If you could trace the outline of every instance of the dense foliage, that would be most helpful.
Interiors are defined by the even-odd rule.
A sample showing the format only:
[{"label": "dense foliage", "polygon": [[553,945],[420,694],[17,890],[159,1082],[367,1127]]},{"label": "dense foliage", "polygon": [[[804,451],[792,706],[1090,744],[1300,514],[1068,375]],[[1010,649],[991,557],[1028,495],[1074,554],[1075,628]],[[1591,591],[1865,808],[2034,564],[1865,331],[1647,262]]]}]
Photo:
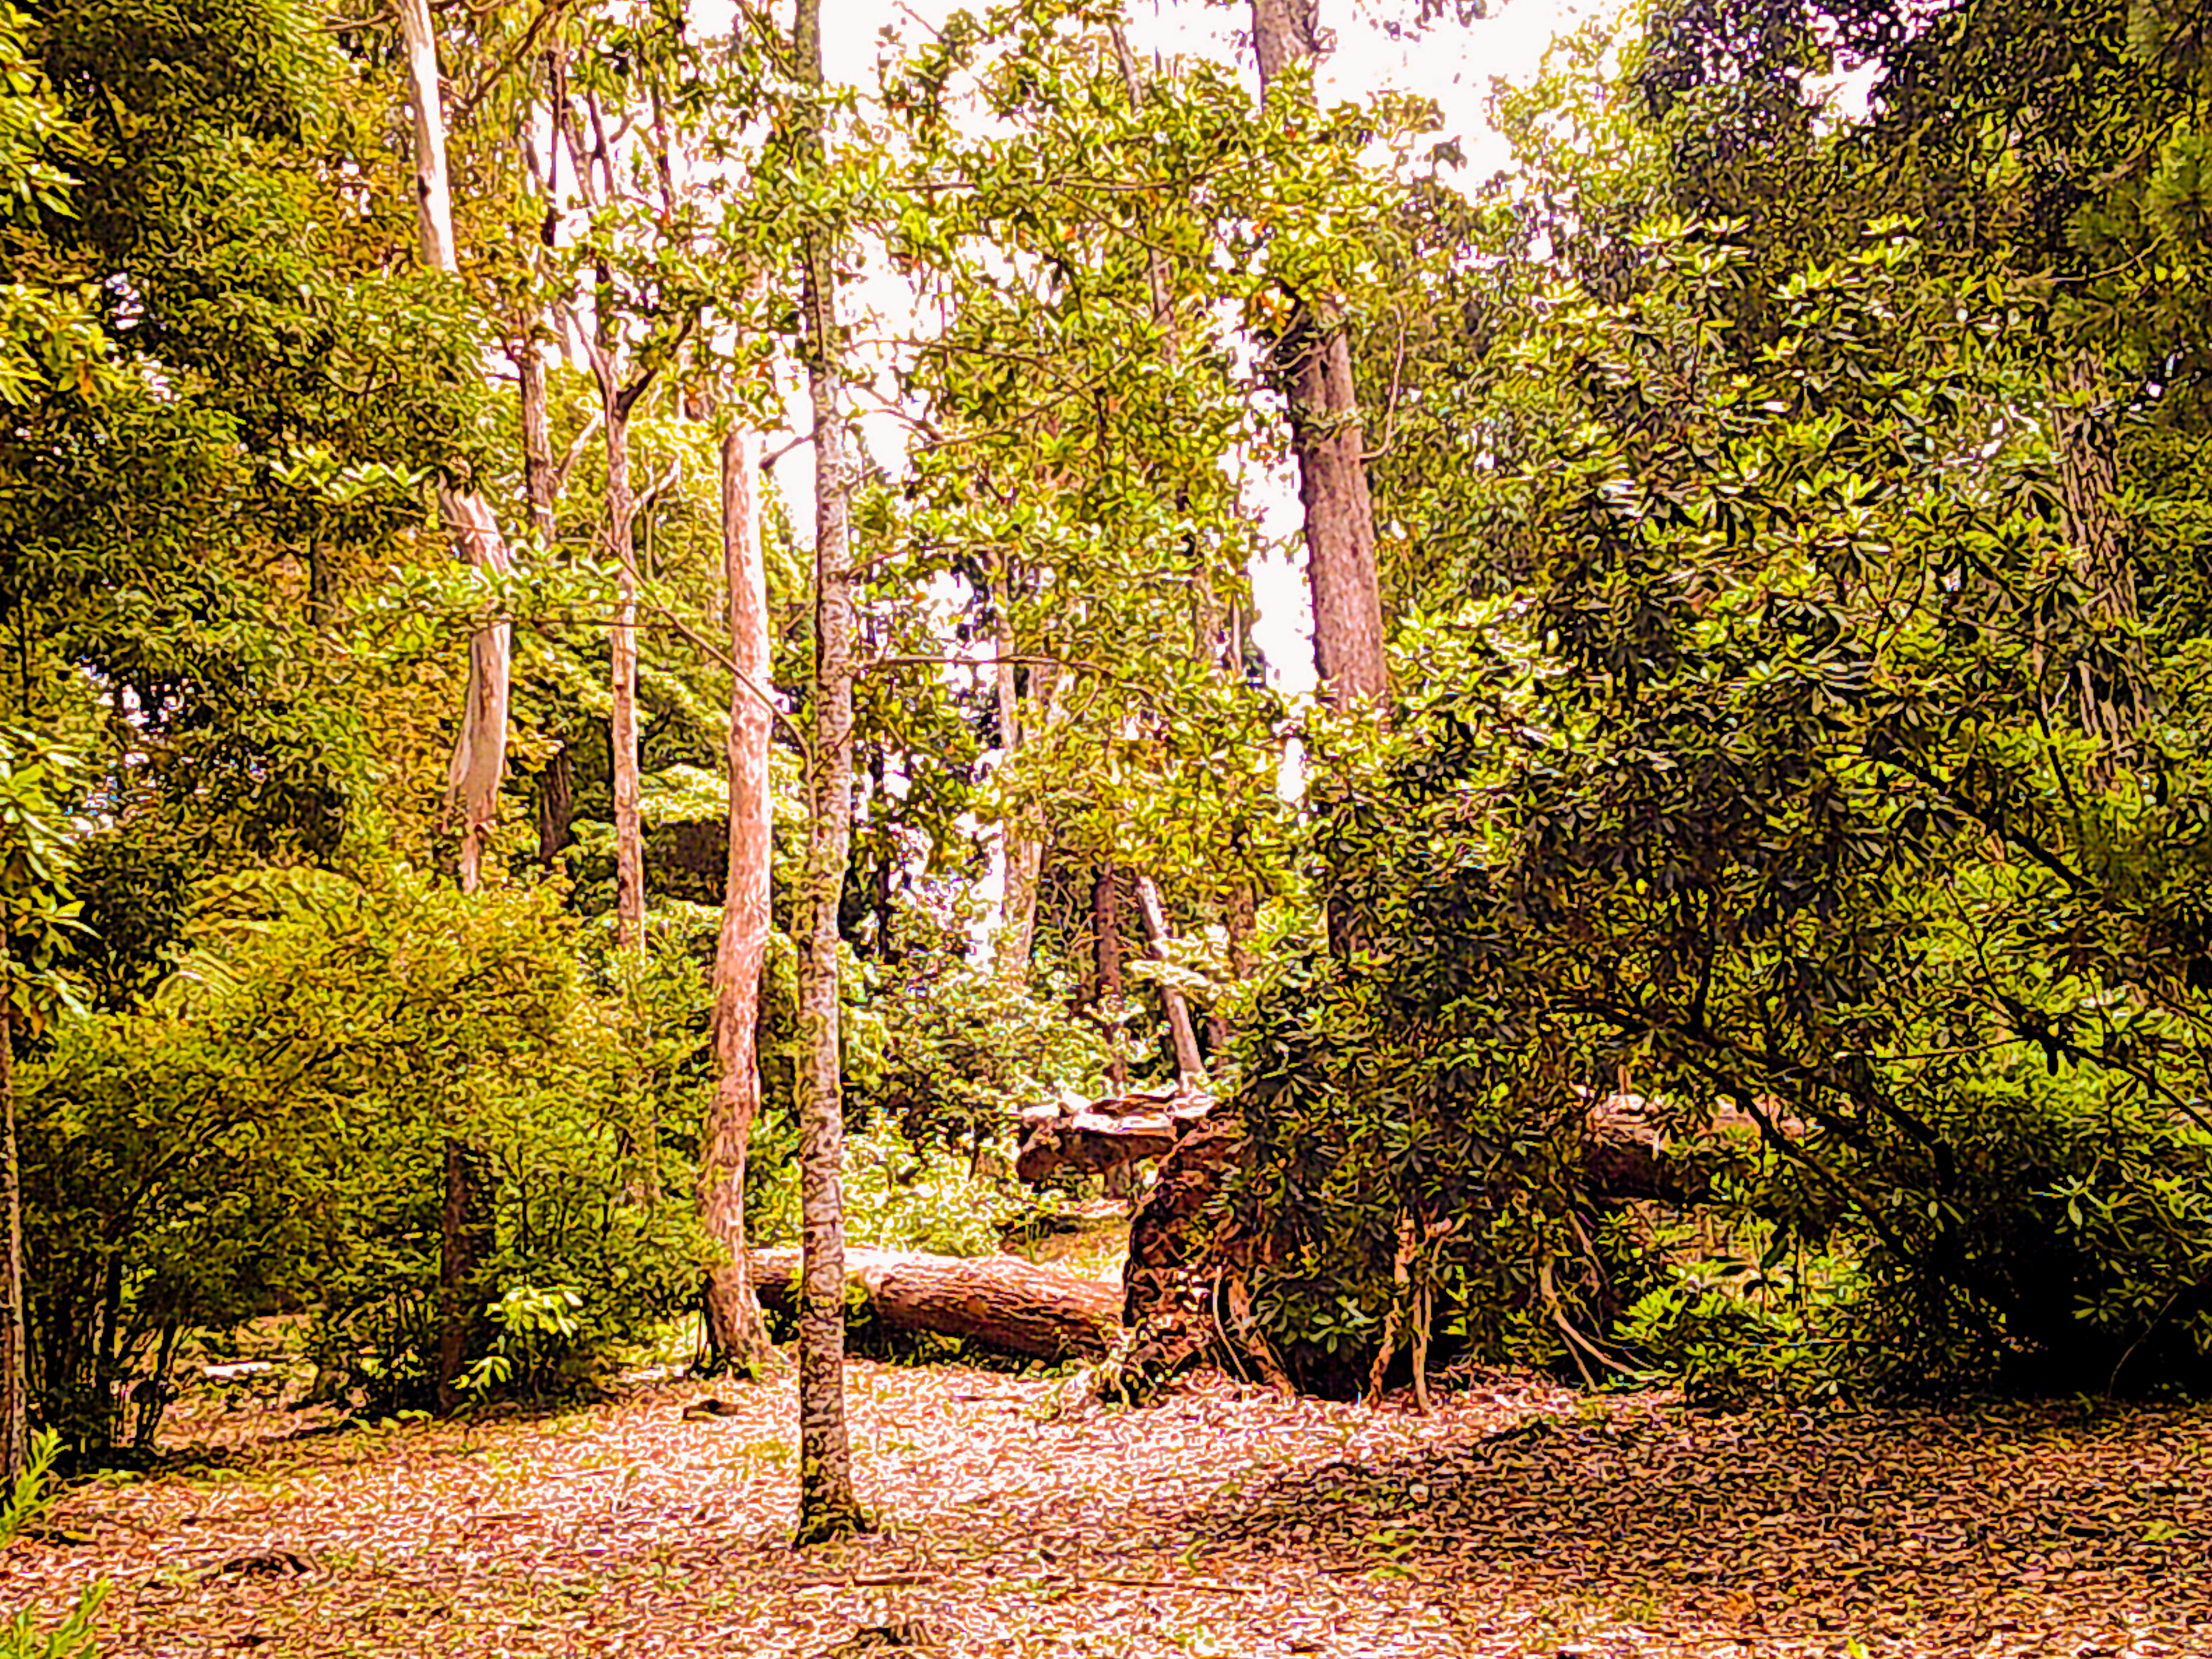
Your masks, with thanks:
[{"label": "dense foliage", "polygon": [[[1445,495],[1411,480],[1412,506],[1499,550],[1472,597],[1407,582],[1396,641],[1411,694],[1390,744],[1347,762],[1314,845],[1330,902],[1358,918],[1353,952],[1313,955],[1267,988],[1243,1086],[1258,1157],[1246,1200],[1274,1231],[1279,1328],[1305,1343],[1347,1324],[1371,1334],[1427,1281],[1481,1345],[1599,1368],[1687,1361],[1788,1391],[1904,1382],[2075,1389],[2201,1386],[2212,1340],[2204,1188],[2212,980],[2204,897],[2212,866],[2203,624],[2197,324],[2162,311],[2154,342],[2063,273],[2111,250],[2110,179],[2069,139],[2064,179],[2024,131],[1983,129],[1976,172],[1936,182],[1898,160],[1908,134],[1971,135],[1960,106],[2053,112],[1986,64],[2032,38],[2046,78],[2098,63],[2097,141],[2165,157],[2136,202],[2169,202],[2188,116],[2132,97],[2174,64],[2004,9],[1963,8],[1882,63],[1865,124],[1808,119],[1801,84],[1755,77],[1758,51],[1808,51],[1808,20],[1753,5],[1718,21],[1665,12],[1617,79],[1577,88],[1571,52],[1553,106],[1610,147],[1530,146],[1522,183],[1553,215],[1476,216],[1490,261],[1468,299],[1474,379],[1439,389],[1484,475]],[[1754,1121],[1765,1146],[1723,1182],[1754,1291],[1732,1293],[1656,1224],[1588,1191],[1579,1127],[1585,1102],[1624,1090],[1648,1097],[1680,1135],[1725,1105]],[[2161,209],[2130,220],[2139,255],[2193,269],[2193,234]],[[1970,234],[1917,191],[1986,191],[2017,216]],[[1746,130],[1735,112],[1780,100],[1797,113]]]},{"label": "dense foliage", "polygon": [[[1254,1314],[1294,1376],[1338,1391],[1377,1382],[1408,1339],[1603,1377],[1668,1369],[1710,1398],[1889,1387],[2203,1388],[2212,1344],[2212,404],[2205,398],[2212,185],[2202,20],[2154,0],[1811,8],[1790,0],[1674,0],[1563,37],[1540,78],[1494,97],[1511,165],[1474,181],[1412,100],[1320,106],[1299,64],[1260,103],[1231,64],[1132,51],[1122,19],[1039,0],[885,37],[879,84],[801,97],[789,42],[749,11],[720,40],[628,4],[439,15],[458,269],[424,255],[400,31],[301,0],[0,9],[0,981],[17,1066],[30,1373],[40,1419],[87,1450],[153,1442],[179,1358],[211,1334],[278,1319],[364,1407],[429,1405],[461,1313],[474,1395],[573,1389],[671,1334],[716,1262],[694,1192],[718,1066],[709,985],[731,838],[728,440],[774,423],[810,337],[796,250],[830,236],[844,266],[878,273],[844,344],[902,445],[873,438],[854,474],[854,857],[813,915],[835,917],[854,1237],[871,1245],[981,1252],[1030,1204],[1009,1173],[1018,1108],[1178,1079],[1217,1088],[1248,1134],[1230,1203],[1255,1251]],[[1286,362],[1339,322],[1352,337],[1395,695],[1367,710],[1283,696],[1251,626]],[[819,634],[803,511],[769,486],[762,528],[773,724],[770,940],[753,1021],[761,1103],[746,1188],[758,1237],[795,1234],[800,887]],[[482,889],[457,893],[455,750],[480,647],[511,629],[511,696]],[[1698,1215],[1607,1192],[1589,1165],[1590,1106],[1626,1095],[1663,1127]],[[505,562],[451,557],[460,496],[490,503]],[[456,1194],[475,1183],[477,1251],[455,1279]],[[617,901],[632,844],[650,902],[636,931]]]}]

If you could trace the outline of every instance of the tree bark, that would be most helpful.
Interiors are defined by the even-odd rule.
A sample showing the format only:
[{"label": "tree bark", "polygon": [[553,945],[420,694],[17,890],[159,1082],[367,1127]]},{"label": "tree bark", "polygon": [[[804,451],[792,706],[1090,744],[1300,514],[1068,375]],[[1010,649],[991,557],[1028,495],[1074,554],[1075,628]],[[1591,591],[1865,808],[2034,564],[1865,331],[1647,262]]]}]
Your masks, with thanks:
[{"label": "tree bark", "polygon": [[1101,865],[1093,885],[1094,1001],[1108,1027],[1109,1047],[1108,1079],[1115,1094],[1124,1092],[1128,1085],[1123,1024],[1126,1012],[1120,921],[1120,882],[1118,868],[1110,860]]},{"label": "tree bark", "polygon": [[[465,893],[478,890],[495,819],[505,763],[512,641],[510,623],[497,619],[472,632],[465,713],[447,775],[447,812],[460,811],[458,879]],[[440,76],[428,0],[399,0],[398,9],[407,59],[411,108],[419,252],[425,268],[458,275]],[[448,1139],[445,1146],[445,1187],[441,1227],[440,1368],[437,1389],[441,1409],[448,1409],[478,1321],[456,1288],[471,1283],[482,1256],[477,1245],[494,1226],[484,1183],[467,1179],[476,1154],[460,1140]],[[479,495],[441,484],[438,491],[441,514],[459,557],[497,577],[512,570],[509,555],[494,514]]]},{"label": "tree bark", "polygon": [[[1286,398],[1303,504],[1316,668],[1324,695],[1336,709],[1365,708],[1380,719],[1387,710],[1389,688],[1371,509],[1364,455],[1364,438],[1344,319],[1326,296],[1293,294],[1292,316],[1273,349],[1274,375]],[[1271,97],[1284,71],[1322,55],[1316,0],[1252,0],[1251,15],[1264,100]]]},{"label": "tree bark", "polygon": [[[1179,1084],[1185,1091],[1204,1087],[1206,1076],[1187,1000],[1173,987],[1163,982],[1161,988],[1174,1049]],[[1135,878],[1134,887],[1152,957],[1164,962],[1170,934],[1158,886],[1148,875],[1139,874]]]},{"label": "tree bark", "polygon": [[[848,1281],[863,1294],[873,1316],[894,1332],[952,1336],[975,1341],[1006,1352],[1049,1360],[1100,1358],[1110,1351],[1120,1331],[1121,1286],[1082,1278],[1061,1268],[1000,1257],[972,1259],[855,1249],[845,1256]],[[752,1282],[763,1304],[787,1317],[795,1309],[800,1252],[785,1249],[753,1252],[750,1259]]]},{"label": "tree bark", "polygon": [[550,756],[538,779],[537,792],[538,860],[544,871],[550,874],[556,869],[560,855],[572,842],[573,799],[573,760],[565,743]]},{"label": "tree bark", "polygon": [[[504,770],[511,637],[510,624],[496,620],[473,632],[471,643],[471,670],[464,718],[448,772],[447,808],[460,814],[459,873],[464,890],[476,890],[493,825]],[[407,58],[413,129],[419,253],[424,267],[452,275],[458,273],[436,49],[428,0],[400,0],[399,12]],[[477,494],[441,484],[437,493],[441,517],[459,556],[482,570],[502,576],[512,568],[508,553],[491,509]]]},{"label": "tree bark", "polygon": [[[20,1161],[12,1050],[13,1012],[6,1000],[6,974],[0,971],[0,1480],[11,1480],[27,1467],[29,1446],[29,1407],[27,1329],[24,1296]],[[0,938],[0,970],[5,968],[5,939]]]},{"label": "tree bark", "polygon": [[444,1144],[444,1200],[442,1210],[440,1290],[440,1349],[436,1403],[440,1413],[450,1413],[459,1402],[459,1381],[470,1363],[483,1352],[483,1300],[477,1278],[495,1248],[489,1163],[482,1150],[450,1137]]},{"label": "tree bark", "polygon": [[645,904],[637,709],[636,580],[632,528],[634,499],[629,478],[627,406],[611,374],[602,377],[609,550],[616,563],[616,599],[610,632],[611,711],[611,727],[613,814],[617,861],[617,945],[621,950],[635,951],[642,947]]},{"label": "tree bark", "polygon": [[520,322],[521,337],[514,359],[518,373],[518,392],[524,449],[524,483],[532,526],[543,548],[550,550],[556,538],[556,498],[557,491],[556,465],[551,450],[549,386],[543,346],[533,331],[532,319],[526,316]]},{"label": "tree bark", "polygon": [[[852,643],[854,624],[849,535],[849,478],[842,422],[843,374],[831,233],[813,223],[803,241],[802,312],[816,467],[815,622],[812,683],[813,746],[809,759],[810,828],[800,914],[805,934],[798,967],[802,1052],[799,1081],[803,1293],[799,1321],[799,1516],[794,1543],[804,1547],[849,1536],[869,1527],[854,1487],[843,1392],[844,1292],[839,908],[850,854],[853,769]],[[818,177],[826,166],[821,0],[798,0],[793,27],[794,65],[803,86],[799,144],[803,167]]]},{"label": "tree bark", "polygon": [[[1015,1166],[1018,1177],[1034,1184],[1065,1169],[1097,1174],[1144,1158],[1164,1156],[1200,1126],[1231,1115],[1202,1091],[1146,1091],[1070,1106],[1036,1105],[1022,1111],[1023,1136]],[[1711,1199],[1712,1170],[1708,1158],[1684,1154],[1710,1152],[1717,1136],[1733,1133],[1749,1142],[1759,1133],[1755,1121],[1730,1109],[1716,1109],[1705,1132],[1684,1145],[1669,1144],[1656,1127],[1647,1103],[1633,1096],[1607,1096],[1588,1109],[1583,1128],[1583,1194],[1601,1202],[1650,1200],[1681,1205],[1702,1204]],[[1779,1124],[1786,1135],[1802,1135],[1804,1127],[1791,1118]]]},{"label": "tree bark", "polygon": [[[732,674],[727,753],[729,787],[728,852],[726,891],[714,974],[714,1034],[719,1074],[702,1133],[696,1196],[704,1231],[737,1261],[744,1261],[744,1213],[748,1141],[762,1099],[756,1047],[760,981],[770,926],[770,861],[773,818],[769,774],[771,714],[765,699],[771,666],[764,562],[760,537],[758,437],[733,428],[720,441],[721,519]],[[705,1291],[706,1337],[713,1368],[750,1370],[765,1356],[769,1346],[759,1306],[746,1274],[710,1274]]]},{"label": "tree bark", "polygon": [[[1027,984],[1032,955],[1037,899],[1046,844],[1046,828],[1041,811],[1027,808],[1010,815],[1001,833],[1004,858],[1000,926],[994,945],[994,971],[1002,983],[1017,989]],[[1030,736],[1021,718],[1013,657],[1018,648],[1006,608],[1008,601],[1002,573],[1001,618],[998,637],[997,695],[1004,766],[1010,764]],[[1030,668],[1031,702],[1041,710],[1036,729],[1048,732],[1057,721],[1059,679],[1037,665]]]}]

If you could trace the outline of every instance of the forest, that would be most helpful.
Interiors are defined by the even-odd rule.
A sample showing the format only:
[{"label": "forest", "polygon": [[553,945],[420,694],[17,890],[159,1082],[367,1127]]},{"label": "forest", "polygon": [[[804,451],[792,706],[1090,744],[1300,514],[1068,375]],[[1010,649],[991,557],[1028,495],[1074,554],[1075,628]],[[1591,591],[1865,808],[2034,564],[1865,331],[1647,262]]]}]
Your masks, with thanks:
[{"label": "forest", "polygon": [[[951,0],[0,0],[0,1659],[125,1655],[1414,1656],[2212,1656],[2212,18],[2185,0],[1622,0],[1580,13],[1545,2]],[[1547,45],[1510,75],[1487,43],[1533,9]],[[1375,62],[1460,65],[1453,106]]]}]

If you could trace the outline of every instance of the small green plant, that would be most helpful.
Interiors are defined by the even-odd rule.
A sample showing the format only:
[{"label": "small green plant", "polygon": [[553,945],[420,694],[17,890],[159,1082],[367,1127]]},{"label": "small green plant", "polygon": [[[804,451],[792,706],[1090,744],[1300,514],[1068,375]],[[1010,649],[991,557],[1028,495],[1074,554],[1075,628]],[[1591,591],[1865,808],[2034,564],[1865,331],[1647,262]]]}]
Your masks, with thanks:
[{"label": "small green plant", "polygon": [[42,1631],[29,1608],[21,1609],[0,1627],[0,1659],[89,1659],[100,1651],[92,1626],[112,1587],[104,1578],[82,1588],[74,1606],[58,1626]]},{"label": "small green plant", "polygon": [[1745,1263],[1707,1262],[1674,1270],[1668,1281],[1644,1296],[1632,1308],[1617,1334],[1658,1371],[1679,1383],[1691,1404],[1734,1409],[1765,1401],[1803,1402],[1832,1398],[1844,1385],[1837,1355],[1838,1342],[1822,1326],[1837,1310],[1828,1292],[1764,1297],[1746,1287]]},{"label": "small green plant", "polygon": [[513,1389],[535,1396],[561,1380],[565,1363],[582,1330],[583,1296],[574,1286],[512,1285],[488,1309],[489,1316],[500,1330],[489,1352],[459,1380],[462,1389],[481,1399],[495,1391]]},{"label": "small green plant", "polygon": [[33,1438],[26,1467],[15,1476],[3,1500],[0,1500],[0,1549],[5,1549],[17,1538],[42,1522],[51,1512],[59,1496],[50,1478],[63,1444],[59,1433],[48,1428]]}]

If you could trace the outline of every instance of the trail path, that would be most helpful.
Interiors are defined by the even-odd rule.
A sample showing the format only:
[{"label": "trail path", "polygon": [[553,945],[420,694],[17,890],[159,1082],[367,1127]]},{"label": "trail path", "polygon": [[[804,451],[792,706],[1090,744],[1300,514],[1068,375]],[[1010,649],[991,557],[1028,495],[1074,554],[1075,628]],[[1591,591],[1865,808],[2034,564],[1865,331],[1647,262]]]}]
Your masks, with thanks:
[{"label": "trail path", "polygon": [[[868,1630],[933,1636],[941,1656],[1153,1659],[1158,1656],[1540,1656],[1550,1659],[1832,1655],[2212,1658],[2212,1412],[2022,1407],[1949,1413],[1703,1415],[1654,1395],[1589,1401],[1540,1382],[1495,1378],[1443,1396],[1437,1415],[1283,1399],[1214,1377],[1148,1411],[1054,1410],[1070,1385],[982,1371],[854,1365],[849,1380],[860,1484],[889,1523],[882,1536],[800,1557],[787,1550],[794,1404],[788,1382],[724,1391],[737,1415],[685,1422],[688,1384],[555,1418],[218,1445],[199,1467],[74,1492],[50,1537],[0,1555],[0,1608],[59,1607],[88,1577],[115,1583],[100,1629],[112,1655],[665,1656],[676,1659],[785,1659],[899,1650]],[[237,1442],[273,1419],[202,1410],[185,1431]]]}]

